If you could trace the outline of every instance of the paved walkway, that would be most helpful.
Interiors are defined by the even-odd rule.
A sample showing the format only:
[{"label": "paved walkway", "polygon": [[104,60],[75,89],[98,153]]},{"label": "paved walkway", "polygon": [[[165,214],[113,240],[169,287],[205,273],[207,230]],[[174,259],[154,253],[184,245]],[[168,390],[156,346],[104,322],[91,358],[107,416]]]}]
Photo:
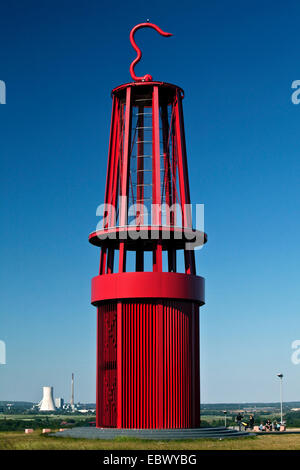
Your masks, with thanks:
[{"label": "paved walkway", "polygon": [[74,427],[74,428],[50,434],[53,436],[60,437],[95,439],[114,439],[118,437],[130,437],[139,439],[164,440],[178,440],[208,438],[222,439],[227,438],[239,438],[253,435],[248,432],[240,431],[224,427],[208,428],[180,429],[128,429],[106,428],[84,427]]}]

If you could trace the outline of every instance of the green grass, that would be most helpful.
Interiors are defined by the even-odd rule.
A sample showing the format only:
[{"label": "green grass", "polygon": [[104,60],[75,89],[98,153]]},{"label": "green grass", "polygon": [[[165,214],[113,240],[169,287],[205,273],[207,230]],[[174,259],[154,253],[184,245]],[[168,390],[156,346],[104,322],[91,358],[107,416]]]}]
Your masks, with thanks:
[{"label": "green grass", "polygon": [[67,419],[78,420],[84,420],[86,419],[95,420],[95,414],[83,414],[79,415],[68,413],[70,414],[48,414],[44,413],[32,414],[2,414],[1,412],[0,416],[0,420],[3,419],[25,420],[44,419],[48,418],[49,419],[60,419],[64,420]]},{"label": "green grass", "polygon": [[130,438],[118,438],[114,440],[94,440],[63,438],[42,435],[40,431],[34,431],[34,433],[27,435],[22,432],[0,432],[0,450],[101,450],[189,450],[300,450],[300,435],[268,435],[252,437],[247,437],[239,439],[226,439],[220,440],[208,439],[173,441],[149,441]]}]

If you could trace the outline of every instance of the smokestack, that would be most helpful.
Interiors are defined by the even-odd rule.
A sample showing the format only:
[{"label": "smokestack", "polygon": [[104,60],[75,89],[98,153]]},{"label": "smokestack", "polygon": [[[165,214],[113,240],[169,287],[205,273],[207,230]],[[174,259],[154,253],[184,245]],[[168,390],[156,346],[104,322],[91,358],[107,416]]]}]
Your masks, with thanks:
[{"label": "smokestack", "polygon": [[41,402],[40,403],[40,411],[55,411],[55,408],[53,396],[53,387],[51,386],[44,386],[43,389],[43,397]]},{"label": "smokestack", "polygon": [[71,399],[70,403],[73,410],[74,408],[74,373],[72,373],[71,388]]}]

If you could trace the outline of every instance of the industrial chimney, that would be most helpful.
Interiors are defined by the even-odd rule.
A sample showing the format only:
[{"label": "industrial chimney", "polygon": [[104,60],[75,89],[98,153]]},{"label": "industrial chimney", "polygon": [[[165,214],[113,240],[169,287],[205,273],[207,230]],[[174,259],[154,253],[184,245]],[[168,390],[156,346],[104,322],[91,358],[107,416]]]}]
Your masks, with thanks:
[{"label": "industrial chimney", "polygon": [[70,404],[73,411],[74,409],[74,373],[72,373],[71,386],[71,399]]},{"label": "industrial chimney", "polygon": [[43,396],[42,400],[39,405],[39,407],[40,411],[55,411],[55,408],[53,396],[53,387],[51,386],[44,386],[43,389]]}]

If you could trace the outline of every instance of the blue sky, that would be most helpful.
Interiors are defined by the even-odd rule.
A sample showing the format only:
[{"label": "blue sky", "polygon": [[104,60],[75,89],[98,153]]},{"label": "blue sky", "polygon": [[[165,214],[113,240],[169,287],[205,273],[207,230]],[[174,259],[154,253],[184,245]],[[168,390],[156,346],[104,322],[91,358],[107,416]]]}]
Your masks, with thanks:
[{"label": "blue sky", "polygon": [[66,0],[41,2],[30,0],[2,3],[0,15],[0,77],[7,85],[7,105],[0,105],[0,181],[1,201],[0,338],[7,344],[7,365],[0,367],[0,400],[40,400],[43,385],[53,385],[55,395],[69,399],[71,373],[75,372],[76,400],[95,401],[95,343],[96,309],[90,305],[90,280],[98,271],[99,255],[97,249],[87,243],[87,237],[97,223],[96,206],[103,201],[111,108],[110,90],[116,85],[130,81],[129,66],[135,55],[129,41],[129,32],[134,25],[148,19],[175,36],[166,40],[150,29],[138,32],[136,37],[144,57],[135,69],[139,76],[150,72],[155,79],[177,84],[185,89],[184,109],[192,202],[205,203],[205,228],[209,237],[208,245],[196,253],[197,272],[206,278],[206,304],[201,311],[201,393],[203,402],[277,401],[280,395],[276,372],[284,372],[284,400],[300,400],[300,367],[291,363],[291,341],[300,338],[300,294],[299,283],[300,249],[299,186],[300,180],[299,137],[300,107],[291,103],[291,82],[300,78],[299,33],[300,6],[298,2],[244,1],[189,1],[113,2]]}]

